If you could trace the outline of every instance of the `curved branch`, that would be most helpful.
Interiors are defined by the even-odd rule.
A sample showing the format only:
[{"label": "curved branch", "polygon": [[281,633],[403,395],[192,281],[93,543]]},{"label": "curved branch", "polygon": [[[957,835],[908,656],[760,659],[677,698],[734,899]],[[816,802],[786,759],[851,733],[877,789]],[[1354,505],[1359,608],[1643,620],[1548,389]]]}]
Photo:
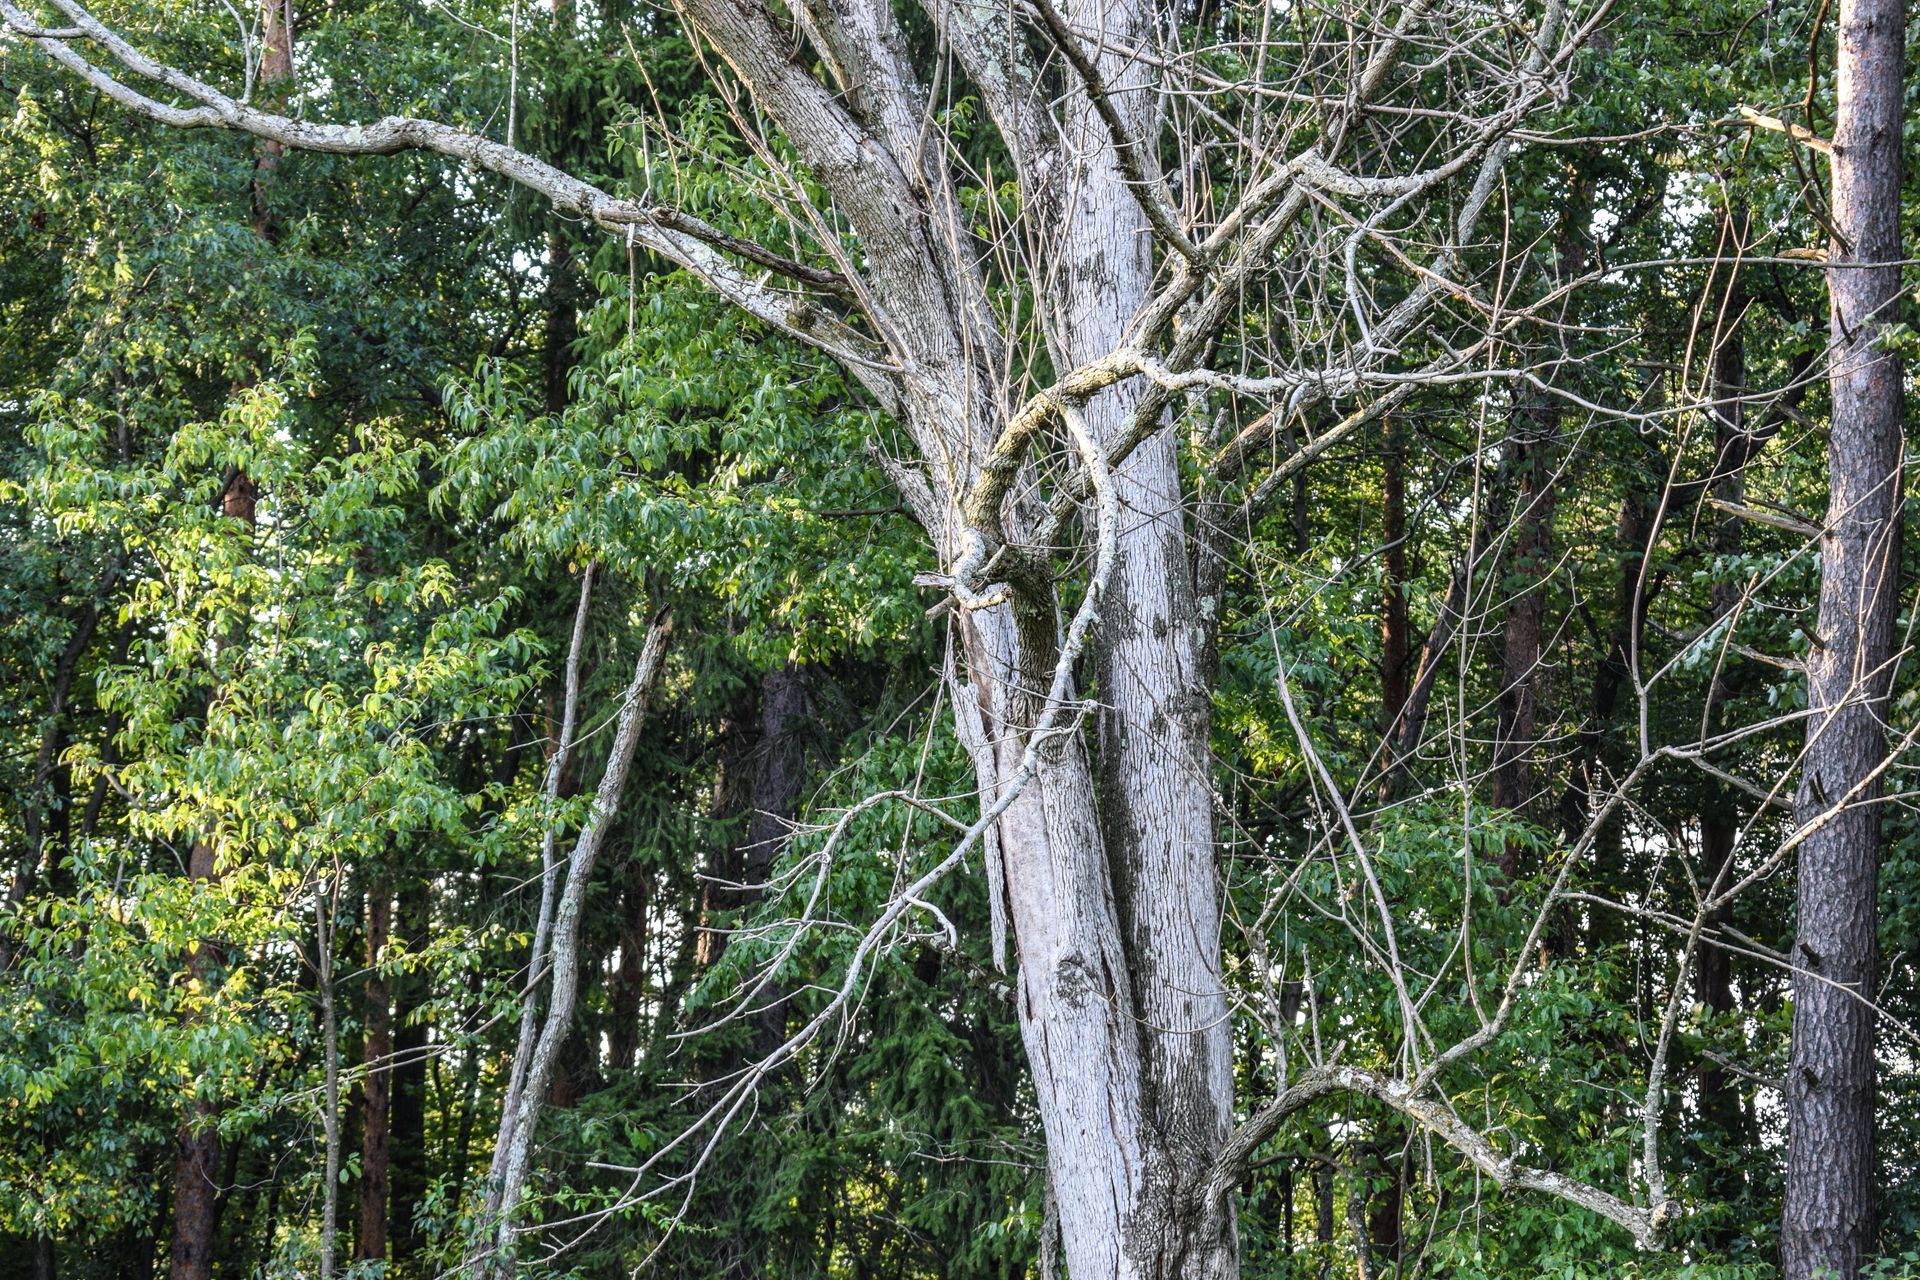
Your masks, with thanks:
[{"label": "curved branch", "polygon": [[1209,1193],[1218,1202],[1232,1191],[1260,1146],[1276,1134],[1291,1116],[1317,1100],[1343,1093],[1369,1097],[1398,1112],[1443,1141],[1503,1190],[1537,1192],[1577,1205],[1625,1228],[1643,1251],[1657,1249],[1679,1211],[1678,1202],[1668,1199],[1651,1207],[1633,1205],[1606,1191],[1557,1172],[1527,1166],[1498,1150],[1488,1138],[1462,1121],[1449,1105],[1417,1093],[1403,1081],[1354,1067],[1326,1065],[1303,1072],[1284,1092],[1241,1125],[1223,1147],[1210,1178]]},{"label": "curved branch", "polygon": [[[899,403],[892,365],[883,348],[807,298],[754,279],[723,255],[721,249],[801,283],[847,298],[852,292],[844,277],[794,261],[712,227],[698,219],[642,201],[620,199],[532,155],[468,131],[414,117],[388,116],[369,124],[318,124],[255,108],[171,66],[153,60],[73,0],[50,0],[74,25],[56,30],[38,25],[11,0],[0,0],[0,29],[31,41],[51,58],[108,99],[170,127],[227,129],[300,150],[346,155],[390,155],[410,151],[433,152],[497,175],[548,199],[558,211],[592,221],[694,273],[732,305],[841,361],[890,408]],[[76,38],[91,41],[128,71],[181,95],[195,105],[178,107],[141,92],[72,47]]]}]

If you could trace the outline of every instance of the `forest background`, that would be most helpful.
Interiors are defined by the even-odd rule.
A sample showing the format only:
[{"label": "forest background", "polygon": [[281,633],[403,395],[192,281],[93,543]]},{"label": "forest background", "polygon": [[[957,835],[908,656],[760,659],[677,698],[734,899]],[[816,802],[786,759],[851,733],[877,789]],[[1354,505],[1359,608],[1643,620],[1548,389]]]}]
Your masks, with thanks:
[{"label": "forest background", "polygon": [[[0,1277],[366,1276],[987,1277],[1060,1274],[1086,1245],[1023,1039],[1021,980],[1035,935],[995,860],[1017,840],[981,779],[1022,775],[969,738],[968,618],[1002,606],[955,539],[930,541],[912,411],[859,363],[886,338],[864,285],[863,224],[716,24],[630,0],[230,5],[115,1],[90,11],[155,58],[299,120],[442,120],[645,205],[622,226],[430,145],[372,157],[311,152],[241,128],[170,128],[44,56],[82,31],[63,4],[0,50]],[[1796,1270],[1788,1149],[1793,1078],[1818,1093],[1795,983],[1847,990],[1865,1083],[1827,1166],[1868,1171],[1841,1270],[1911,1274],[1920,1236],[1920,827],[1911,804],[1913,537],[1894,538],[1876,746],[1858,788],[1806,800],[1810,660],[1844,642],[1820,610],[1842,365],[1828,331],[1830,259],[1854,249],[1832,175],[1845,2],[1462,6],[1422,29],[1424,6],[1196,2],[1158,15],[1169,91],[1136,146],[1102,113],[1165,279],[1185,234],[1220,223],[1235,148],[1324,136],[1389,31],[1415,31],[1408,91],[1352,129],[1368,159],[1298,173],[1309,208],[1194,368],[1136,360],[1196,544],[1181,572],[1216,573],[1202,740],[1232,1125],[1202,1140],[1209,1231],[1245,1277],[1763,1277]],[[1018,385],[1058,412],[1023,444],[1012,506],[1060,510],[1041,558],[1064,675],[1031,724],[1109,751],[1108,659],[1077,648],[1131,607],[1109,588],[1112,483],[1072,410],[1072,354],[1049,342],[1047,246],[988,85],[936,11],[896,6],[903,56],[935,90],[926,121]],[[1848,928],[1864,977],[1805,945],[1807,883],[1808,805],[1874,814]],[[832,324],[748,307],[648,241],[657,232],[837,302]],[[1104,108],[1100,67],[1044,0],[1019,12],[1044,77]],[[781,56],[861,104],[825,6],[783,28]],[[1866,344],[1895,370],[1916,342],[1890,308]],[[1920,205],[1894,171],[1892,256]],[[1904,419],[1895,386],[1890,492],[1896,536]],[[1442,317],[1393,331],[1411,298]]]}]

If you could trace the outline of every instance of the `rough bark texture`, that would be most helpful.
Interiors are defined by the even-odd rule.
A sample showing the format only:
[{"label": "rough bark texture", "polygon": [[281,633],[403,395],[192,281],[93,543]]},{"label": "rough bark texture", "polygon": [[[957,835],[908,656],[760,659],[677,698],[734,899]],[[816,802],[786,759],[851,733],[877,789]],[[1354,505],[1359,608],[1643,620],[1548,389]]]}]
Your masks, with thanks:
[{"label": "rough bark texture", "polygon": [[1834,242],[1830,248],[1832,418],[1829,462],[1830,506],[1821,545],[1822,571],[1816,643],[1808,656],[1809,739],[1795,802],[1796,825],[1809,833],[1800,846],[1792,1047],[1786,1094],[1789,1136],[1788,1179],[1782,1226],[1782,1261],[1786,1280],[1809,1280],[1823,1272],[1851,1278],[1877,1247],[1874,1164],[1876,915],[1881,816],[1877,773],[1885,754],[1889,670],[1898,606],[1903,401],[1900,359],[1875,345],[1882,330],[1897,319],[1901,275],[1894,263],[1901,257],[1900,208],[1904,11],[1898,0],[1843,0],[1839,7],[1837,106],[1832,166]]},{"label": "rough bark texture", "polygon": [[[1118,505],[1117,559],[1094,652],[1101,706],[1097,757],[1076,734],[1043,745],[1033,775],[998,821],[997,846],[1019,967],[1019,1013],[1043,1126],[1067,1269],[1074,1277],[1231,1276],[1238,1269],[1230,1206],[1197,1194],[1231,1121],[1231,1061],[1218,954],[1219,919],[1211,805],[1210,708],[1204,675],[1206,625],[1197,610],[1174,445],[1164,431],[1148,437],[1113,478]],[[1122,176],[1109,125],[1084,98],[1064,120],[1061,170],[1046,179],[1035,156],[1023,157],[1041,202],[1058,199],[1057,280],[1047,327],[1064,364],[1099,358],[1118,347],[1153,278],[1141,204]],[[1056,602],[1049,587],[1022,581],[1009,602],[967,611],[963,626],[968,681],[957,689],[963,736],[986,747],[976,754],[985,795],[996,796],[1017,775],[1057,659]],[[1134,137],[1146,136],[1154,107],[1143,69],[1110,50],[1151,38],[1145,9],[1125,4],[1067,6],[1063,27],[1102,32],[1112,42],[1087,55]],[[918,416],[924,433],[971,411],[983,426],[1005,419],[959,378]],[[1138,391],[1110,390],[1087,403],[1084,418],[1095,440],[1112,441],[1129,428]],[[1019,458],[990,456],[991,433],[967,438],[963,454],[1004,486]],[[935,519],[932,529],[950,564],[969,531]],[[955,331],[939,345],[994,351],[994,344]],[[929,366],[954,365],[954,354],[935,349],[920,358]],[[1009,95],[994,93],[1000,119],[1020,115]],[[947,483],[948,493],[966,493],[972,474]]]}]

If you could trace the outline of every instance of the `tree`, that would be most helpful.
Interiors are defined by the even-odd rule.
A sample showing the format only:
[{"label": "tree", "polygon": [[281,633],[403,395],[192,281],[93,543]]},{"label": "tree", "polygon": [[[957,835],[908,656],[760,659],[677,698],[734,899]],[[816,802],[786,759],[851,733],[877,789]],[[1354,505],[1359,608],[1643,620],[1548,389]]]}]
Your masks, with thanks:
[{"label": "tree", "polygon": [[[1502,1181],[1575,1197],[1652,1243],[1670,1213],[1653,1166],[1649,1207],[1514,1166],[1433,1097],[1441,1071],[1498,1034],[1499,1019],[1429,1059],[1416,1006],[1403,988],[1405,1079],[1326,1064],[1307,1073],[1235,1139],[1212,793],[1210,688],[1226,548],[1189,513],[1171,411],[1179,399],[1285,397],[1252,425],[1201,437],[1208,484],[1248,487],[1239,502],[1254,509],[1275,484],[1421,387],[1472,378],[1503,330],[1460,337],[1442,304],[1471,293],[1471,248],[1518,126],[1554,93],[1591,26],[1556,0],[1525,25],[1414,4],[1370,20],[1259,40],[1262,83],[1306,94],[1297,120],[1261,104],[1237,131],[1164,107],[1162,94],[1188,94],[1240,115],[1246,97],[1219,89],[1219,48],[1170,43],[1167,14],[1143,4],[1038,5],[1029,20],[935,4],[924,15],[982,99],[1016,183],[1004,264],[976,251],[951,134],[928,146],[934,87],[887,6],[808,10],[788,22],[759,4],[690,0],[683,12],[778,138],[736,109],[735,124],[763,157],[791,147],[794,165],[774,169],[799,259],[702,224],[651,197],[621,201],[500,142],[397,116],[369,126],[314,124],[259,110],[148,56],[70,0],[55,0],[64,27],[48,28],[9,4],[6,22],[105,95],[169,125],[240,128],[277,145],[354,154],[431,148],[509,177],[691,270],[752,317],[831,354],[908,433],[917,456],[887,464],[938,555],[963,654],[951,691],[980,778],[980,818],[870,924],[833,1003],[708,1110],[712,1123],[736,1115],[759,1076],[843,1015],[869,956],[977,844],[985,849],[1019,956],[1020,1012],[1069,1268],[1079,1275],[1234,1275],[1238,1264],[1230,1190],[1254,1143],[1310,1098],[1352,1092],[1404,1113]],[[1250,474],[1285,424],[1373,388],[1384,390],[1252,481]],[[1397,113],[1457,72],[1477,86],[1436,116]],[[1092,565],[1075,592],[1050,553],[1079,524]],[[133,88],[80,51],[80,41],[191,104],[175,107]],[[1421,217],[1436,248],[1418,263],[1386,224]],[[1407,269],[1398,282],[1359,280],[1353,264],[1362,247]],[[1097,752],[1077,732],[1093,707],[1076,688],[1083,652],[1099,699]],[[1341,61],[1350,67],[1338,102],[1322,102],[1311,86]],[[525,1155],[503,1140],[508,1217]],[[811,43],[821,74],[785,55],[797,38]],[[1329,239],[1316,232],[1322,207],[1351,229]],[[1272,315],[1245,302],[1254,288],[1284,300]],[[1390,952],[1395,931],[1377,883],[1372,891]],[[1032,298],[1011,309],[996,295],[1004,280]],[[1162,170],[1162,137],[1185,143]],[[1223,352],[1259,372],[1227,373]]]},{"label": "tree", "polygon": [[1904,7],[1849,0],[1839,8],[1828,286],[1831,302],[1829,509],[1820,533],[1821,574],[1815,643],[1808,657],[1809,712],[1806,750],[1794,806],[1799,862],[1792,1057],[1787,1080],[1789,1159],[1782,1233],[1782,1270],[1792,1280],[1824,1275],[1854,1276],[1875,1252],[1875,1002],[1878,996],[1878,890],[1889,699],[1899,610],[1904,411],[1900,354],[1884,337],[1900,317],[1902,121],[1904,117]]},{"label": "tree", "polygon": [[[1812,524],[1793,514],[1829,477],[1817,446],[1823,347],[1800,326],[1816,256],[1790,246],[1825,215],[1766,149],[1813,136],[1734,102],[1800,100],[1799,9],[1220,5],[801,6],[686,0],[682,25],[613,1],[401,24],[351,6],[314,18],[286,114],[250,94],[254,51],[202,23],[156,31],[143,9],[0,3],[31,90],[84,150],[95,105],[161,176],[197,158],[287,202],[256,315],[222,329],[178,318],[28,363],[4,508],[33,632],[0,652],[75,654],[66,690],[17,695],[4,740],[33,799],[10,913],[6,1079],[36,1141],[86,1177],[0,1176],[0,1224],[64,1238],[118,1166],[85,1146],[86,1114],[173,1115],[150,1081],[192,1079],[222,1098],[223,1268],[324,1267],[334,1192],[337,1056],[336,1017],[363,1045],[363,1253],[381,1233],[379,1086],[393,1079],[394,1213],[424,1229],[395,1274],[537,1265],[548,1246],[586,1273],[998,1275],[1032,1264],[1087,1275],[1666,1273],[1764,1253],[1776,1163],[1730,1178],[1738,1143],[1769,1142],[1793,948],[1778,872],[1833,824],[1782,818],[1801,737]],[[96,269],[77,247],[64,325],[109,335],[159,287],[217,296],[206,266]],[[237,967],[199,1023],[150,1008],[147,934],[220,940]],[[237,872],[189,897],[166,886],[167,846],[199,811],[219,815]],[[261,516],[246,539],[187,506],[213,463],[252,481]],[[316,885],[351,904],[320,943],[323,1056],[299,954]],[[132,457],[106,461],[115,358],[138,355]],[[105,779],[112,799],[97,840],[62,835],[68,793]],[[243,620],[259,642],[226,653],[213,723],[201,637]],[[5,297],[29,292],[36,264],[0,261]],[[33,172],[56,197],[86,188],[50,160]],[[176,584],[232,576],[196,604]],[[333,1006],[336,973],[370,997]]]}]

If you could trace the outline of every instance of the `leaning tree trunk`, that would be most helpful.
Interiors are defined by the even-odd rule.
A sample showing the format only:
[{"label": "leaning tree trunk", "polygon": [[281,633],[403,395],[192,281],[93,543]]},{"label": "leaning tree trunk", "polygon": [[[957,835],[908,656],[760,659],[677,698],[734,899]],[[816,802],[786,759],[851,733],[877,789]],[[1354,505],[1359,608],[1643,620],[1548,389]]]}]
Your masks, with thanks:
[{"label": "leaning tree trunk", "polygon": [[1830,262],[1831,368],[1830,506],[1824,533],[1816,641],[1808,657],[1809,738],[1794,806],[1800,857],[1792,1051],[1787,1083],[1788,1177],[1782,1224],[1782,1261],[1786,1280],[1855,1276],[1877,1245],[1874,1175],[1876,908],[1881,819],[1879,772],[1884,760],[1891,661],[1898,608],[1903,404],[1901,360],[1878,341],[1898,316],[1904,13],[1900,0],[1843,0],[1840,6]]},{"label": "leaning tree trunk", "polygon": [[[511,1269],[511,1248],[516,1232],[516,1216],[532,1165],[534,1136],[563,1045],[570,1031],[581,977],[579,934],[589,884],[601,847],[619,809],[652,692],[661,671],[672,630],[671,617],[662,613],[649,628],[621,709],[606,764],[587,817],[566,863],[544,956],[550,969],[544,1017],[522,1024],[521,1048],[526,1060],[524,1075],[517,1075],[502,1102],[503,1118],[488,1178],[486,1206],[470,1246],[467,1270],[477,1280],[506,1273]],[[575,654],[580,629],[576,622]]]}]

